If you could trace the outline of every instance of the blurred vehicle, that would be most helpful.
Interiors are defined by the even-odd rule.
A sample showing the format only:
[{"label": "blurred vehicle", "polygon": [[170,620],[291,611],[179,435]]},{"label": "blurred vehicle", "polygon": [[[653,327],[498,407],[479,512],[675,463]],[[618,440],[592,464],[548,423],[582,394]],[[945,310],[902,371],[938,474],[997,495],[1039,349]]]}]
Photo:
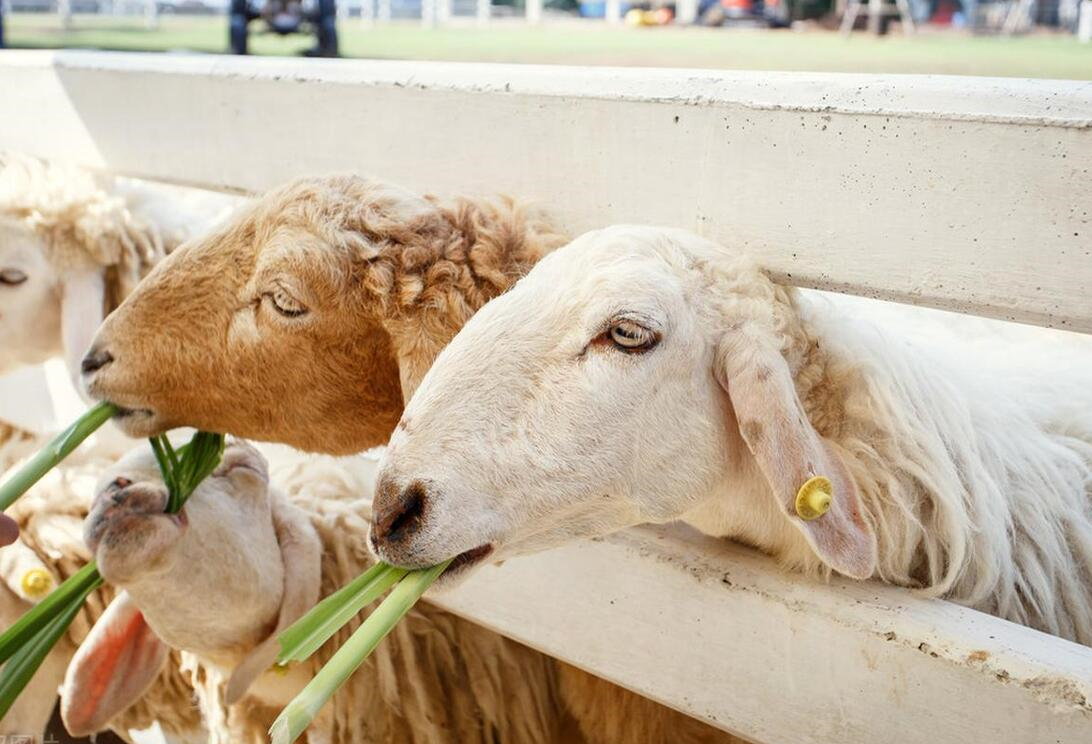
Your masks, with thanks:
[{"label": "blurred vehicle", "polygon": [[789,26],[792,20],[792,10],[790,0],[703,0],[699,4],[698,19],[700,24],[708,26],[718,26],[735,21],[760,22],[772,28],[780,28]]},{"label": "blurred vehicle", "polygon": [[315,33],[317,40],[316,46],[304,54],[308,56],[338,57],[338,39],[336,27],[336,9],[335,0],[230,0],[229,44],[233,54],[248,54],[249,24],[253,21],[259,20],[263,22],[267,31],[281,35],[300,33]]}]

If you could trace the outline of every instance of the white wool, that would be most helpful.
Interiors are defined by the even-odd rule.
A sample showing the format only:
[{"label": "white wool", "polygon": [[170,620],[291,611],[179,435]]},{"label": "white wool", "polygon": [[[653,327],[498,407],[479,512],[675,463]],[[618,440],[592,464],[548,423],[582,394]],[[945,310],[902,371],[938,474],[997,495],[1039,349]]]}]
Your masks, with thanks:
[{"label": "white wool", "polygon": [[[89,507],[96,480],[103,469],[113,462],[113,449],[99,447],[96,437],[92,438],[53,470],[6,511],[21,525],[20,541],[32,551],[59,584],[85,566],[91,556],[83,542],[82,523]],[[203,737],[203,725],[193,703],[194,692],[180,670],[181,656],[174,652],[165,668],[140,701],[112,722],[115,731],[125,737],[130,729],[143,730],[158,721],[163,730],[180,741],[200,741]],[[66,637],[51,652],[41,673],[50,675],[50,681],[35,680],[42,683],[40,694],[48,688],[55,697],[69,659],[115,595],[112,587],[104,585],[92,593],[70,627]],[[32,454],[47,441],[0,424],[0,482],[4,482]],[[8,591],[0,588],[0,617],[16,618],[32,607]],[[23,708],[34,708],[38,703],[25,695],[16,701],[8,717],[14,720],[28,721],[20,712]],[[42,736],[48,716],[34,723],[42,728],[36,732],[22,729],[5,732]],[[15,581],[18,577],[5,577],[5,581]],[[54,707],[50,702],[47,713]]]},{"label": "white wool", "polygon": [[1092,644],[1092,390],[1078,370],[1092,370],[1092,347],[1084,338],[1032,333],[987,322],[967,323],[963,335],[932,325],[928,346],[919,329],[912,347],[898,332],[902,324],[878,325],[861,317],[850,304],[810,299],[800,302],[801,313],[831,360],[857,368],[864,389],[851,394],[851,406],[868,413],[881,438],[873,447],[864,437],[848,444],[857,457],[871,463],[857,478],[874,484],[868,507],[880,537],[880,577],[893,583],[924,586],[928,595],[941,596],[1071,639]]},{"label": "white wool", "polygon": [[[1019,329],[974,319],[956,323],[943,313],[899,313],[858,300],[832,300],[774,285],[747,256],[684,231],[620,225],[585,235],[541,260],[520,283],[477,313],[438,357],[407,406],[381,468],[378,509],[412,483],[425,483],[428,510],[411,535],[378,547],[428,562],[490,542],[496,558],[508,558],[645,521],[685,519],[709,534],[740,539],[803,571],[875,577],[955,601],[1077,641],[1092,645],[1092,343],[1069,334]],[[801,485],[816,474],[835,481],[832,512],[816,521],[802,520],[791,503]],[[621,322],[659,340],[646,351],[628,354],[611,335]]]},{"label": "white wool", "polygon": [[5,288],[0,303],[0,372],[39,362],[66,351],[68,367],[75,373],[95,331],[107,312],[116,308],[153,266],[178,245],[214,225],[239,199],[232,197],[111,177],[10,152],[0,152],[0,269],[21,280]]}]

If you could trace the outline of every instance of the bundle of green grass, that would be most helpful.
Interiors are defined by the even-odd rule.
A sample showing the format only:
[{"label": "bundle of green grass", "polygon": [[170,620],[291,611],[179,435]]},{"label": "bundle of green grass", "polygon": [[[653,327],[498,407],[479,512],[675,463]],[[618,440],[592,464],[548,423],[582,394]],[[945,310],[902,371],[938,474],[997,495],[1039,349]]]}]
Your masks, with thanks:
[{"label": "bundle of green grass", "polygon": [[[390,589],[390,594],[276,719],[271,730],[273,744],[287,744],[298,738],[326,703],[447,567],[446,563],[412,573],[380,562],[314,607],[280,636],[281,651],[277,662],[282,665],[305,660],[369,604]],[[0,636],[0,719],[6,714],[48,654],[64,634],[86,600],[103,581],[93,560],[32,608]],[[178,513],[199,484],[218,467],[224,448],[224,435],[198,431],[186,445],[175,449],[164,434],[149,439],[168,491],[166,513]],[[118,411],[109,404],[98,404],[50,442],[0,487],[0,509],[6,509]]]}]

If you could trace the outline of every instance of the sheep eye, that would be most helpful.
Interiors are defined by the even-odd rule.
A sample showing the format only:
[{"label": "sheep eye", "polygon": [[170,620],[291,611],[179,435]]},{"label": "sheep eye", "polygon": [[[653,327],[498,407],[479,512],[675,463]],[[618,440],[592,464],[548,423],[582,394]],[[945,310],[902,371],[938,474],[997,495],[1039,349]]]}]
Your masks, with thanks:
[{"label": "sheep eye", "polygon": [[126,488],[132,484],[131,480],[123,477],[118,477],[112,482],[112,486],[118,490],[122,490]]},{"label": "sheep eye", "polygon": [[652,331],[632,321],[626,320],[619,320],[612,325],[608,332],[609,337],[614,346],[625,353],[641,353],[652,349],[659,341],[659,335]]},{"label": "sheep eye", "polygon": [[279,288],[266,295],[276,311],[284,317],[295,318],[305,315],[308,311],[306,307],[301,304],[285,291]]},{"label": "sheep eye", "polygon": [[18,269],[4,269],[0,271],[0,284],[8,286],[16,286],[25,282],[28,278],[26,274]]}]

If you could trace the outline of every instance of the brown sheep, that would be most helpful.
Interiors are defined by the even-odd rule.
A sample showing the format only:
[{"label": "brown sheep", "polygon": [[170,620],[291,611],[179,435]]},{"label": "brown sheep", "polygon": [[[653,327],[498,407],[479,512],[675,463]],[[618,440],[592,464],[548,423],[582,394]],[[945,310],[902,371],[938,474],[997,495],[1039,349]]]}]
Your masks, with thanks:
[{"label": "brown sheep", "polygon": [[[133,436],[145,436],[185,424],[259,440],[282,442],[309,451],[346,455],[386,443],[401,415],[401,410],[438,354],[473,313],[524,275],[537,260],[564,241],[549,226],[510,201],[423,198],[396,187],[357,177],[305,178],[268,193],[217,232],[182,247],[165,260],[103,324],[85,361],[84,385],[92,396],[125,407],[116,422]],[[733,741],[727,734],[562,664],[560,694],[592,744]],[[628,726],[602,712],[607,706],[628,713]]]},{"label": "brown sheep", "polygon": [[545,253],[563,241],[513,203],[459,200],[444,206],[389,185],[348,177],[303,179],[266,195],[224,227],[170,255],[104,324],[85,363],[87,388],[93,397],[107,399],[128,409],[116,422],[132,436],[141,436],[186,424],[252,439],[280,441],[307,451],[346,455],[385,443],[408,397],[437,354],[476,309],[503,291]]}]

